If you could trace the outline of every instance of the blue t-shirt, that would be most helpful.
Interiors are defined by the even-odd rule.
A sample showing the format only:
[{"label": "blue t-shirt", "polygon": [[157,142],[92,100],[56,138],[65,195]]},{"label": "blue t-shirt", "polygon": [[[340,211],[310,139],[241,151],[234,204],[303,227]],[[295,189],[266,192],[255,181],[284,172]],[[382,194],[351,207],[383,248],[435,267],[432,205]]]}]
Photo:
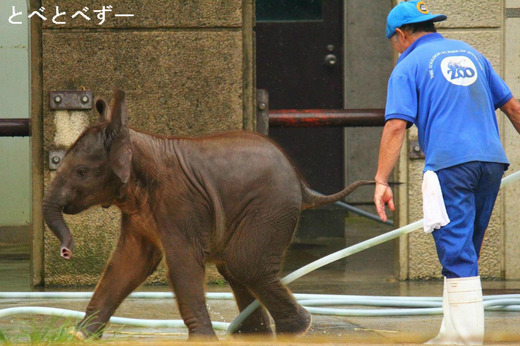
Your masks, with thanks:
[{"label": "blue t-shirt", "polygon": [[401,119],[417,125],[420,145],[425,154],[425,170],[437,170],[472,161],[480,161],[509,164],[500,140],[495,110],[509,101],[512,97],[512,93],[500,76],[494,71],[489,61],[480,53],[464,42],[446,39],[438,33],[431,33],[419,38],[401,55],[389,79],[385,119]]}]

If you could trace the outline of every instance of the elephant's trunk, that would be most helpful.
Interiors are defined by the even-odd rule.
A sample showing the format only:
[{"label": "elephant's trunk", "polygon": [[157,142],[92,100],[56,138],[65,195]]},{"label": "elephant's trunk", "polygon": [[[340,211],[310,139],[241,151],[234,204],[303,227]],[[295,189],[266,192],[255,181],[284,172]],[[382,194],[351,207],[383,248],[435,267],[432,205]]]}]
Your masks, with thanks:
[{"label": "elephant's trunk", "polygon": [[71,234],[70,230],[65,221],[63,217],[63,208],[59,204],[55,202],[50,198],[46,196],[43,201],[42,209],[45,222],[52,231],[61,242],[60,251],[60,256],[68,260],[72,257],[72,251],[74,247],[74,241]]}]

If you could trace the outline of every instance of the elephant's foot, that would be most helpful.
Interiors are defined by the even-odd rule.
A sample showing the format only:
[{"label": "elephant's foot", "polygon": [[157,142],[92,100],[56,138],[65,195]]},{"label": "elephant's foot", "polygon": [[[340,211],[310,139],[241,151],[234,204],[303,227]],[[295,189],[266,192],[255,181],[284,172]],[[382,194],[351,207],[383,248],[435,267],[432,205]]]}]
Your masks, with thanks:
[{"label": "elephant's foot", "polygon": [[254,323],[247,323],[247,320],[246,323],[242,323],[233,333],[234,334],[260,335],[272,335],[273,331],[271,327],[269,322],[262,321],[258,323],[252,324]]},{"label": "elephant's foot", "polygon": [[185,319],[185,323],[188,328],[188,341],[207,342],[219,341],[209,320],[205,323],[194,323],[193,320],[191,324],[187,323]]},{"label": "elephant's foot", "polygon": [[87,338],[86,337],[83,333],[84,332],[78,331],[74,328],[72,328],[69,332],[68,334],[74,337],[76,340],[83,341]]},{"label": "elephant's foot", "polygon": [[233,333],[236,334],[259,335],[265,336],[268,335],[273,335],[273,330],[272,330],[269,317],[266,311],[262,308],[254,311],[245,321],[241,323],[238,327]]},{"label": "elephant's foot", "polygon": [[74,335],[76,339],[81,340],[88,340],[86,339],[94,340],[98,340],[102,338],[104,330],[106,323],[99,320],[97,316],[93,315],[89,315],[91,316],[86,317],[76,325],[74,329],[69,332],[69,334]]},{"label": "elephant's foot", "polygon": [[218,342],[219,340],[215,334],[196,334],[190,333],[188,337],[188,341],[191,342]]},{"label": "elephant's foot", "polygon": [[306,310],[303,307],[299,306],[297,312],[297,316],[290,316],[286,318],[276,320],[276,334],[289,335],[300,336],[305,334],[309,329],[312,323],[312,317],[310,313]]}]

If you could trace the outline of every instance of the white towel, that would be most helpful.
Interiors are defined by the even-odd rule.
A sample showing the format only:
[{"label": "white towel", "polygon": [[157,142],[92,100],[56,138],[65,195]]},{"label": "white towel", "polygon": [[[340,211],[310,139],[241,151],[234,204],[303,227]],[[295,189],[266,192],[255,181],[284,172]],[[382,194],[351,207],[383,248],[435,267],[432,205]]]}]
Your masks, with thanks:
[{"label": "white towel", "polygon": [[439,181],[436,173],[432,171],[426,171],[423,176],[423,182],[422,186],[423,200],[424,228],[424,232],[429,233],[446,225],[450,222],[445,206]]}]

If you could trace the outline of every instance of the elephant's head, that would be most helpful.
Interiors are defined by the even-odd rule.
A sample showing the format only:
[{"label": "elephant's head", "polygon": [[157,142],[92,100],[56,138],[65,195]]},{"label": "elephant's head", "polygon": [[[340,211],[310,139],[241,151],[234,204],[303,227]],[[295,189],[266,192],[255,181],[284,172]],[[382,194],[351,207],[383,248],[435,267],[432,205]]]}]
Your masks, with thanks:
[{"label": "elephant's head", "polygon": [[82,134],[68,150],[59,167],[54,178],[45,194],[43,201],[43,215],[47,225],[59,239],[61,243],[60,254],[65,259],[71,259],[74,242],[70,231],[63,217],[63,213],[70,214],[76,214],[94,205],[109,206],[116,200],[121,198],[125,187],[129,180],[132,155],[130,143],[124,92],[119,90],[115,90],[112,105],[108,108],[106,102],[101,99],[96,102],[96,108],[101,114],[99,123],[88,128]]}]

